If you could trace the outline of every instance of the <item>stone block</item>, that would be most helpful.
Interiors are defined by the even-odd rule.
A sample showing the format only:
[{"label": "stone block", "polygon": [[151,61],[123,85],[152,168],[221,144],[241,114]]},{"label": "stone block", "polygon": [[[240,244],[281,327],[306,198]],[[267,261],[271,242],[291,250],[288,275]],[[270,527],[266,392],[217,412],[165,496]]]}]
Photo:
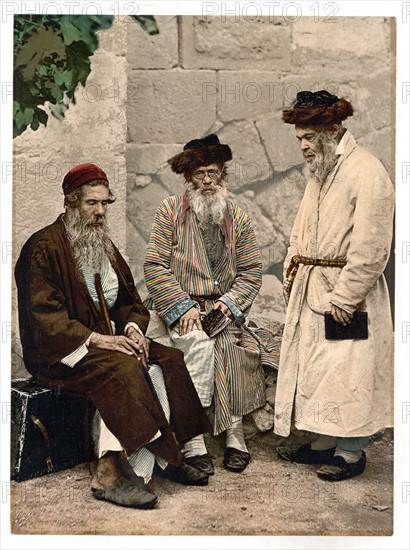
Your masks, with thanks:
[{"label": "stone block", "polygon": [[128,22],[131,18],[128,16],[122,15],[114,17],[114,21],[112,27],[108,29],[101,30],[97,33],[99,40],[99,47],[95,52],[106,50],[116,55],[123,56],[127,49],[127,28]]},{"label": "stone block", "polygon": [[143,268],[143,263],[145,258],[146,246],[146,240],[141,235],[137,227],[133,218],[128,218],[126,225],[127,228],[126,233],[126,241],[127,241],[124,252],[124,256],[129,266],[133,276],[136,287],[142,299],[145,299],[148,293],[147,292],[144,281]]},{"label": "stone block", "polygon": [[281,107],[281,96],[276,92],[280,86],[278,76],[275,72],[253,71],[218,71],[217,88],[215,91],[217,98],[217,113],[219,118],[224,121],[247,119],[255,120],[258,116],[262,116],[277,110]]},{"label": "stone block", "polygon": [[256,427],[260,432],[265,432],[273,428],[274,420],[274,412],[271,406],[266,402],[265,406],[255,410],[250,413],[250,416]]},{"label": "stone block", "polygon": [[157,179],[161,184],[167,190],[169,195],[183,194],[185,191],[185,184],[184,186],[185,179],[183,175],[174,173],[169,166],[165,166],[157,172]]},{"label": "stone block", "polygon": [[[273,117],[268,117],[256,122],[256,126],[272,167],[272,176],[275,177],[287,170],[292,166],[303,161],[303,156],[295,136],[295,130],[293,125],[285,124],[281,119],[281,114]],[[273,181],[271,176],[270,181]]]},{"label": "stone block", "polygon": [[225,126],[219,133],[219,138],[222,143],[226,143],[231,147],[233,158],[228,165],[228,179],[229,187],[232,191],[236,192],[244,186],[251,187],[255,185],[260,181],[268,178],[271,172],[269,162],[262,144],[257,130],[252,122],[234,122]]},{"label": "stone block", "polygon": [[389,62],[391,52],[389,42],[386,38],[386,32],[390,32],[386,29],[383,17],[335,17],[335,23],[323,20],[317,21],[312,17],[306,17],[294,23],[292,38],[293,43],[292,64],[296,67],[302,67],[310,72],[314,69],[326,74],[326,78],[336,81],[343,80],[347,81],[353,78],[360,78],[364,74],[384,69]]},{"label": "stone block", "polygon": [[394,115],[394,106],[393,102],[395,98],[394,84],[391,72],[385,70],[364,79],[359,82],[359,91],[361,94],[360,101],[355,108],[358,110],[364,110],[368,113],[371,123],[371,127],[378,130],[386,127],[391,126]]},{"label": "stone block", "polygon": [[267,403],[273,408],[274,408],[276,392],[276,386],[271,386],[266,388],[266,395]]},{"label": "stone block", "polygon": [[284,256],[286,249],[285,241],[283,235],[275,231],[274,221],[264,216],[254,198],[249,198],[244,195],[251,190],[248,191],[235,197],[234,201],[249,214],[262,255],[263,267],[264,272],[269,271],[270,265],[283,261]]},{"label": "stone block", "polygon": [[383,129],[370,133],[356,141],[378,158],[383,164],[389,174],[391,179],[394,179],[394,172],[395,168],[394,157],[394,141],[393,143],[394,135],[391,128],[383,128]]},{"label": "stone block", "polygon": [[[154,181],[146,187],[140,189],[128,192],[127,201],[127,218],[133,225],[146,243],[150,235],[155,213],[160,203],[169,193],[158,182]],[[143,253],[145,255],[145,247]]]},{"label": "stone block", "polygon": [[282,290],[282,284],[275,275],[264,274],[262,280],[262,285],[258,295],[257,296],[252,307],[252,317],[257,317],[258,315],[262,315],[268,317],[274,321],[284,322],[286,310],[285,302],[284,302]]},{"label": "stone block", "polygon": [[169,69],[175,67],[178,63],[178,39],[177,16],[157,16],[155,17],[159,30],[159,34],[150,36],[142,29],[138,23],[128,17],[127,38],[127,60],[131,69]]},{"label": "stone block", "polygon": [[168,168],[170,172],[171,170],[166,161],[176,154],[182,151],[183,146],[179,145],[159,144],[155,143],[149,144],[142,144],[128,143],[126,149],[127,172],[138,174],[155,174],[162,168]]},{"label": "stone block", "polygon": [[275,174],[274,183],[268,186],[257,195],[256,201],[260,206],[265,216],[271,220],[278,233],[282,234],[288,243],[293,223],[303,196],[305,185],[305,180],[301,171],[302,165],[295,165],[282,172]]},{"label": "stone block", "polygon": [[191,139],[205,134],[214,123],[216,118],[216,97],[205,97],[204,92],[207,85],[215,85],[215,71],[183,71],[176,69],[172,70],[143,71],[137,70],[131,72],[129,76],[129,88],[134,90],[133,101],[127,102],[127,113],[130,141],[140,143],[185,143]]},{"label": "stone block", "polygon": [[195,16],[182,18],[181,27],[181,34],[182,42],[181,55],[182,67],[189,69],[214,69],[249,70],[250,65],[255,70],[267,70],[275,72],[279,70],[287,71],[291,63],[291,27],[287,25],[277,25],[272,17],[245,18],[227,17],[207,17]]}]

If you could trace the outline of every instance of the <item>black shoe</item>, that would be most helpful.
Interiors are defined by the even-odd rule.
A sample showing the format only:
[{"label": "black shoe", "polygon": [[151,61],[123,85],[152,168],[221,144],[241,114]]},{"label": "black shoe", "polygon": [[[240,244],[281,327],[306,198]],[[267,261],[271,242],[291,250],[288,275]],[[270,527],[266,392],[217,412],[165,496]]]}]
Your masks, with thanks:
[{"label": "black shoe", "polygon": [[209,476],[214,474],[215,472],[212,460],[208,453],[207,454],[194,456],[189,458],[185,457],[184,460],[185,463],[203,472]]},{"label": "black shoe", "polygon": [[340,456],[335,456],[330,464],[322,466],[317,472],[318,477],[330,481],[339,481],[351,478],[361,474],[365,470],[366,464],[366,455],[364,451],[362,451],[362,455],[358,462],[350,463],[346,462],[344,458]]},{"label": "black shoe", "polygon": [[158,500],[157,496],[147,491],[143,483],[137,485],[123,477],[119,477],[112,486],[106,489],[93,489],[93,496],[99,500],[105,500],[121,506],[144,509],[149,509],[154,507]]},{"label": "black shoe", "polygon": [[242,472],[246,468],[250,461],[251,457],[249,453],[230,447],[226,447],[224,455],[224,466],[229,470],[235,472]]},{"label": "black shoe", "polygon": [[159,475],[168,479],[172,481],[186,485],[197,486],[203,486],[208,484],[208,475],[184,462],[182,462],[180,466],[176,466],[169,464],[163,471],[158,471]]},{"label": "black shoe", "polygon": [[336,447],[324,450],[313,450],[310,444],[306,444],[301,446],[279,446],[275,449],[281,457],[286,460],[297,463],[308,464],[325,464],[330,463],[333,459]]}]

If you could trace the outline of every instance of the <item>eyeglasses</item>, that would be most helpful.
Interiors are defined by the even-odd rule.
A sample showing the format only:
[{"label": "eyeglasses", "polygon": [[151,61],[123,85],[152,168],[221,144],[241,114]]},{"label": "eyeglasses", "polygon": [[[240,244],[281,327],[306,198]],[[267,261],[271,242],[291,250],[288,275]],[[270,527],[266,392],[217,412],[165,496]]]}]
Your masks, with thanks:
[{"label": "eyeglasses", "polygon": [[205,178],[206,174],[210,179],[215,180],[219,179],[221,176],[221,171],[217,170],[211,170],[205,171],[200,170],[193,175],[193,178],[197,180],[201,181]]}]

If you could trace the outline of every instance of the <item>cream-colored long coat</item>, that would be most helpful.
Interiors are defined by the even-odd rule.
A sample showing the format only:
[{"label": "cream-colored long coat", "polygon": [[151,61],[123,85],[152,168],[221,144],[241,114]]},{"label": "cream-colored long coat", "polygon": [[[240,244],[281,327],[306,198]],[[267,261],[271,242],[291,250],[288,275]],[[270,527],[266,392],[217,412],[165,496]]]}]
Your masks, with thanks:
[{"label": "cream-colored long coat", "polygon": [[[394,193],[392,184],[382,164],[367,151],[358,146],[350,132],[346,132],[335,153],[341,153],[337,165],[322,187],[314,181],[309,181],[294,224],[285,265],[285,271],[293,254],[326,259],[342,259],[348,261],[344,268],[310,266],[300,265],[293,286],[288,306],[279,370],[275,409],[275,432],[283,437],[289,435],[291,422],[299,429],[340,437],[368,436],[392,424],[392,406],[393,336],[388,291],[383,274],[390,252],[393,228]],[[328,341],[324,335],[324,312],[329,310],[332,303],[350,312],[357,310],[369,312],[369,338],[365,340],[350,340]]]}]

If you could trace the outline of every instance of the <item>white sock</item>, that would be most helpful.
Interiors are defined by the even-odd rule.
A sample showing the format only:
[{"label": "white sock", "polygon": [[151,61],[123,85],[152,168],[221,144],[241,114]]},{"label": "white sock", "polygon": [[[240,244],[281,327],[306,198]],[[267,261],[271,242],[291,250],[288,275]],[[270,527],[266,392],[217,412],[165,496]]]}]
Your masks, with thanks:
[{"label": "white sock", "polygon": [[207,450],[205,445],[204,438],[203,434],[197,436],[186,442],[182,450],[185,458],[190,458],[194,456],[198,456],[202,455],[207,454]]},{"label": "white sock", "polygon": [[354,463],[359,461],[362,455],[362,450],[360,449],[356,451],[348,451],[337,448],[335,452],[335,456],[339,456],[343,458],[347,463]]},{"label": "white sock", "polygon": [[324,435],[319,435],[319,436],[316,440],[311,443],[311,449],[314,450],[320,451],[321,450],[325,450],[336,447],[336,441],[335,437]]},{"label": "white sock", "polygon": [[248,452],[248,450],[245,441],[242,422],[242,417],[237,417],[233,416],[233,422],[231,426],[226,430],[226,447],[231,447],[240,450],[244,452]]}]

